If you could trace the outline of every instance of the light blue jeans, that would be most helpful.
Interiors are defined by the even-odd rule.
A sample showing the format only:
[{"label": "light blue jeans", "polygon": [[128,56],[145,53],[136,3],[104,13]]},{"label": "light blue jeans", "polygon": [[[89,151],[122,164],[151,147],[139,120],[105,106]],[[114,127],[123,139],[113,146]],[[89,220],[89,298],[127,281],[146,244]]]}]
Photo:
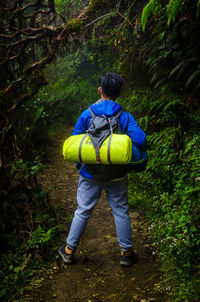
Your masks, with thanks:
[{"label": "light blue jeans", "polygon": [[97,181],[85,178],[80,176],[78,185],[77,194],[77,198],[78,206],[75,212],[67,240],[68,247],[71,249],[75,249],[77,246],[82,235],[84,231],[88,220],[96,204],[100,197],[102,190],[104,189],[107,195],[108,200],[111,207],[114,218],[118,240],[119,245],[123,251],[131,250],[130,249],[132,246],[132,237],[130,219],[128,210],[127,195],[127,180],[123,179],[112,181]]}]

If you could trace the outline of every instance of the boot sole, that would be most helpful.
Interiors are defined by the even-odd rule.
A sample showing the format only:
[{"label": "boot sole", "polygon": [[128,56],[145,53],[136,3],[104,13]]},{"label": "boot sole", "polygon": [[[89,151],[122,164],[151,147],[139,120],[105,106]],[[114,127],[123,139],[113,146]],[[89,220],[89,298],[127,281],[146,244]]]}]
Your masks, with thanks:
[{"label": "boot sole", "polygon": [[130,265],[134,262],[128,263],[124,261],[120,261],[120,265],[123,266],[127,266],[125,267],[132,266]]},{"label": "boot sole", "polygon": [[69,264],[73,264],[73,260],[67,259],[65,257],[60,250],[59,248],[58,251],[58,252],[60,256],[61,256],[64,263]]}]

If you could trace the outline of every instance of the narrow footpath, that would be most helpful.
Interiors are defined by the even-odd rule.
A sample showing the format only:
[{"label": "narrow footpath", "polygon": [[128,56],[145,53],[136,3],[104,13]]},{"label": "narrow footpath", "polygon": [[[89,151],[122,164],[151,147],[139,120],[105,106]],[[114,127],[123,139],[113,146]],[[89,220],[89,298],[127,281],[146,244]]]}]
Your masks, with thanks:
[{"label": "narrow footpath", "polygon": [[[162,302],[169,302],[168,298],[162,293],[159,284],[160,279],[159,275],[159,271],[153,255],[152,242],[149,236],[147,224],[144,217],[141,216],[139,212],[130,212],[134,245],[134,249],[138,257],[138,263],[128,268],[124,268],[119,266],[120,251],[117,241],[112,213],[105,195],[103,193],[88,223],[87,228],[83,236],[76,254],[76,264],[65,266],[55,250],[55,262],[52,267],[51,273],[47,274],[40,288],[36,291],[36,295],[34,301],[49,302],[101,302],[107,301],[128,302],[134,301],[147,302],[153,301]],[[70,135],[72,130],[58,131],[54,134],[54,142],[51,147],[50,159],[39,180],[42,184],[44,188],[50,191],[51,202],[61,205],[63,221],[61,223],[66,230],[63,234],[63,243],[65,242],[71,218],[76,207],[76,190],[78,179],[78,174],[74,164],[70,164],[64,161],[61,156],[62,145],[66,137]]]}]

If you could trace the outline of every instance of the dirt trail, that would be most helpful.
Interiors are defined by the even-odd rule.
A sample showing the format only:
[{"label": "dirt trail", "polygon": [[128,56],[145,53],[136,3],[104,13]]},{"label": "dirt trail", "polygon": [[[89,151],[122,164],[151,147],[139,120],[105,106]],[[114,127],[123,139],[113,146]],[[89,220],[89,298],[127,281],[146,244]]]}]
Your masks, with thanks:
[{"label": "dirt trail", "polygon": [[[71,302],[75,301],[86,302],[114,301],[125,302],[137,301],[144,302],[154,301],[163,302],[169,301],[160,290],[158,285],[159,279],[159,275],[152,252],[152,246],[147,229],[147,225],[144,218],[137,212],[130,213],[131,219],[133,236],[134,248],[138,256],[138,262],[129,268],[122,268],[119,264],[119,259],[120,251],[117,241],[114,222],[105,194],[102,195],[88,223],[87,228],[83,236],[76,254],[77,263],[69,266],[63,264],[58,256],[52,273],[48,275],[36,295],[34,301],[55,302]],[[50,161],[40,178],[40,181],[46,189],[51,190],[51,202],[56,203],[62,203],[63,210],[66,214],[66,218],[73,213],[76,208],[76,188],[78,180],[78,175],[74,164],[69,164],[65,162],[60,155],[63,141],[67,136],[67,131],[59,131],[55,136],[51,152]],[[63,238],[64,244],[67,234],[67,230]]]}]

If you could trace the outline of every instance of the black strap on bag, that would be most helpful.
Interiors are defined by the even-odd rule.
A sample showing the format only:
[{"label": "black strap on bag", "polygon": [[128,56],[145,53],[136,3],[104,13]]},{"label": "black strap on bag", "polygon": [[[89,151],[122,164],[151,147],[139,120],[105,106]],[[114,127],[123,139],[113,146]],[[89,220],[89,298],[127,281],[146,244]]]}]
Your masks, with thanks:
[{"label": "black strap on bag", "polygon": [[83,143],[88,135],[87,133],[82,139],[79,147],[79,160],[81,164],[82,162],[82,154],[81,156],[82,147]]}]

